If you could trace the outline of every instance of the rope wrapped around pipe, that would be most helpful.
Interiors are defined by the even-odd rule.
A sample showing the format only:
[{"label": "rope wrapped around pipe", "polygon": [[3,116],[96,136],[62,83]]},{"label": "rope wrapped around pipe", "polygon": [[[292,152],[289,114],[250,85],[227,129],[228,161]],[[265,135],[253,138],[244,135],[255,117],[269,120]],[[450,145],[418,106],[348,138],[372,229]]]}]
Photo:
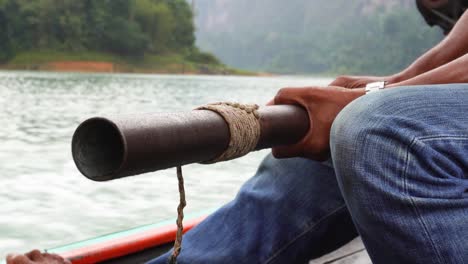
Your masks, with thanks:
[{"label": "rope wrapped around pipe", "polygon": [[226,150],[219,156],[209,161],[203,163],[208,164],[235,159],[243,156],[254,150],[259,140],[261,133],[261,128],[258,111],[259,106],[255,104],[243,104],[227,102],[222,102],[218,103],[208,104],[197,108],[196,110],[209,110],[221,115],[228,125],[229,126],[230,138],[229,144]]}]

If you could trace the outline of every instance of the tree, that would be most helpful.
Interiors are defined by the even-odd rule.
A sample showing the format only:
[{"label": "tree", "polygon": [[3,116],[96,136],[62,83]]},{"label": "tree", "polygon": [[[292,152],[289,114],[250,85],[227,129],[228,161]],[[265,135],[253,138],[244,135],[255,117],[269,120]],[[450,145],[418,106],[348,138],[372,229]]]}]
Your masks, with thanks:
[{"label": "tree", "polygon": [[195,29],[193,22],[193,14],[191,8],[185,0],[166,0],[167,4],[171,10],[174,18],[177,22],[174,29],[172,41],[170,44],[178,49],[181,49],[193,47],[195,43],[195,37],[194,33]]},{"label": "tree", "polygon": [[136,0],[134,7],[134,17],[141,27],[144,32],[149,36],[150,42],[150,51],[155,52],[163,52],[170,49],[170,45],[175,23],[172,11],[169,8],[164,2],[147,0]]},{"label": "tree", "polygon": [[6,15],[3,9],[3,4],[4,3],[0,2],[0,62],[2,62],[8,60],[13,54],[11,43],[9,37],[9,27]]},{"label": "tree", "polygon": [[17,52],[28,50],[58,50],[75,52],[87,50],[108,52],[120,55],[140,57],[146,53],[157,54],[175,52],[182,52],[186,55],[195,48],[194,29],[191,10],[185,0],[84,0],[80,1],[72,0],[0,0],[0,30],[1,47],[0,59],[6,58]]},{"label": "tree", "polygon": [[149,40],[147,36],[143,33],[140,27],[136,22],[128,21],[121,17],[118,17],[110,19],[104,34],[102,37],[102,41],[105,47],[110,51],[119,54],[130,56],[139,56],[143,55],[148,45]]}]

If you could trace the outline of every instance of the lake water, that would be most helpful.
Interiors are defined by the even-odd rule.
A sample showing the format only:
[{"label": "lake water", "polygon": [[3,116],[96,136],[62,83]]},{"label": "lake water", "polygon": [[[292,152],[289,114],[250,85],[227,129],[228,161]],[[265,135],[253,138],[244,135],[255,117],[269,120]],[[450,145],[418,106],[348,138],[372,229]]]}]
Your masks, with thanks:
[{"label": "lake water", "polygon": [[[280,87],[295,87],[315,85],[326,85],[331,79],[304,77],[241,77],[93,74],[78,74],[19,72],[0,72],[0,257],[11,251],[21,252],[34,248],[49,248],[72,242],[167,219],[175,218],[178,195],[175,169],[103,183],[95,183],[80,175],[72,161],[70,143],[73,132],[80,122],[92,116],[104,114],[188,111],[205,103],[220,101],[234,101],[263,104],[269,101]],[[184,170],[188,205],[186,213],[194,213],[219,206],[232,199],[243,182],[253,175],[259,162],[269,152],[261,151],[234,161],[211,165],[187,165]]]}]

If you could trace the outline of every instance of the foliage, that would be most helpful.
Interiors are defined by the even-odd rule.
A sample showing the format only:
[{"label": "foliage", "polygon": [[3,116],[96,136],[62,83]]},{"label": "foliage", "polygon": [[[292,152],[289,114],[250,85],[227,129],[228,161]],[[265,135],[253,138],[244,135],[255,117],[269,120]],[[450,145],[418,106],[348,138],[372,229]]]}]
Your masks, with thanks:
[{"label": "foliage", "polygon": [[196,48],[195,48],[191,50],[187,56],[186,55],[187,60],[202,64],[207,64],[220,65],[222,64],[213,54],[205,52],[203,52]]},{"label": "foliage", "polygon": [[139,58],[146,54],[156,54],[177,53],[188,54],[195,49],[195,41],[193,19],[191,8],[184,0],[39,0],[32,1],[26,0],[0,0],[0,61],[5,61],[20,53],[39,50],[65,52],[100,52]]},{"label": "foliage", "polygon": [[9,42],[9,38],[6,23],[6,17],[5,13],[0,10],[0,62],[2,62],[8,60],[13,54],[11,46],[11,43]]},{"label": "foliage", "polygon": [[414,1],[401,0],[385,1],[356,0],[352,1],[332,0],[325,1],[319,0],[258,0],[254,1],[242,0],[231,1],[213,0],[197,0],[198,45],[202,48],[213,52],[226,64],[247,69],[284,73],[327,73],[350,74],[390,74],[402,69],[429,48],[436,44],[442,37],[441,31],[427,26],[414,6]]},{"label": "foliage", "polygon": [[[419,25],[419,17],[410,11],[403,11],[399,10],[383,14],[378,14],[364,18],[353,27],[349,27],[344,26],[337,32],[344,41],[342,42],[331,41],[329,48],[333,50],[330,57],[329,69],[334,72],[342,72],[354,74],[366,73],[369,74],[390,74],[401,70],[408,66],[415,59],[427,50],[437,44],[440,40],[442,35],[439,30],[431,29],[426,26]],[[362,32],[357,35],[356,32]]]}]

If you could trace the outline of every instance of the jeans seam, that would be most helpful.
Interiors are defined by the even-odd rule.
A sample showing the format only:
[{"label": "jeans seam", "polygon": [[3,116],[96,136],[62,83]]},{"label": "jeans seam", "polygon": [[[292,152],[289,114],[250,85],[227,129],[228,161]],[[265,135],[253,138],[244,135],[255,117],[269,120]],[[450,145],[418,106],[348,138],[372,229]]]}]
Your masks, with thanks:
[{"label": "jeans seam", "polygon": [[264,263],[265,264],[271,263],[277,257],[285,250],[291,245],[299,239],[308,233],[313,230],[326,219],[331,216],[335,214],[346,207],[346,204],[343,204],[343,205],[337,208],[325,216],[321,218],[314,224],[301,233],[292,239],[282,247],[279,249],[275,251],[277,252],[271,255]]},{"label": "jeans seam", "polygon": [[[422,142],[434,140],[445,139],[462,140],[466,140],[468,139],[468,135],[457,135],[459,136],[451,135],[439,135],[437,136],[430,136],[416,137],[414,141],[418,141]],[[411,146],[412,145],[416,142],[412,142]]]},{"label": "jeans seam", "polygon": [[434,242],[430,234],[426,224],[423,219],[419,210],[412,196],[410,195],[408,185],[408,178],[407,173],[409,165],[410,159],[410,149],[418,142],[420,138],[416,137],[411,142],[407,147],[406,149],[405,166],[403,172],[403,179],[404,191],[405,193],[408,197],[412,207],[419,221],[419,222],[423,229],[425,234],[431,245],[431,246],[435,253],[439,262],[439,263],[443,263],[442,258],[436,247]]}]

